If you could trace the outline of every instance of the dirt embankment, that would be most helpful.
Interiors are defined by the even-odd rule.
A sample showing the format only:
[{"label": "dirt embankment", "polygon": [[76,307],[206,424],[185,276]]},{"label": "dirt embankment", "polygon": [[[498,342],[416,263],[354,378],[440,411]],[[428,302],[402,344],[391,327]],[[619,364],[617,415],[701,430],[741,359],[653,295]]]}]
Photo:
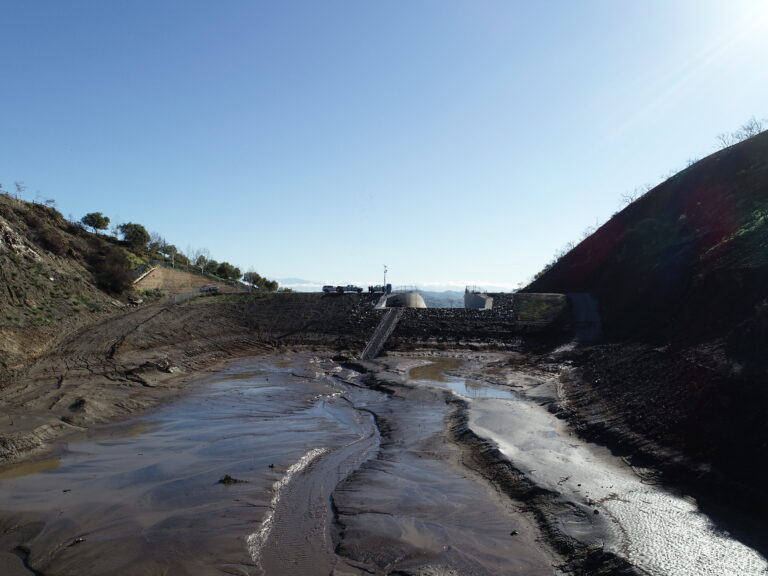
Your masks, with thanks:
[{"label": "dirt embankment", "polygon": [[57,211],[46,206],[19,201],[0,193],[0,371],[10,371],[27,364],[44,353],[60,336],[118,313],[124,308],[124,304],[99,287],[99,282],[108,277],[113,278],[111,266],[118,257],[112,251],[117,249],[103,239],[67,222]]},{"label": "dirt embankment", "polygon": [[356,349],[374,329],[376,318],[363,315],[364,298],[356,295],[328,298],[314,294],[299,295],[289,294],[224,294],[195,298],[180,304],[160,303],[142,307],[82,329],[55,345],[41,358],[26,368],[0,374],[0,462],[9,462],[45,448],[54,438],[83,427],[124,417],[149,407],[183,389],[183,385],[202,371],[230,358],[285,346],[320,346],[337,350]]},{"label": "dirt embankment", "polygon": [[768,513],[765,479],[768,474],[768,354],[768,195],[768,131],[711,155],[682,171],[626,207],[541,274],[525,291],[586,292],[598,299],[608,343],[574,355],[575,377],[563,383],[569,416],[586,436],[621,447],[626,453],[650,455],[673,478],[719,493],[724,507],[760,514]]},{"label": "dirt embankment", "polygon": [[204,286],[216,286],[221,293],[245,292],[245,287],[232,286],[220,280],[161,265],[156,267],[138,279],[134,284],[135,289],[140,291],[159,290],[166,295],[178,295],[197,291]]},{"label": "dirt embankment", "polygon": [[664,482],[681,488],[698,499],[700,507],[721,525],[757,549],[768,550],[765,521],[768,507],[765,479],[768,474],[768,422],[765,418],[768,395],[762,382],[732,377],[713,362],[719,352],[710,348],[686,349],[656,348],[642,344],[605,344],[557,355],[557,361],[569,365],[561,376],[559,415],[567,420],[582,437],[607,446],[639,466],[653,468],[659,471]]}]

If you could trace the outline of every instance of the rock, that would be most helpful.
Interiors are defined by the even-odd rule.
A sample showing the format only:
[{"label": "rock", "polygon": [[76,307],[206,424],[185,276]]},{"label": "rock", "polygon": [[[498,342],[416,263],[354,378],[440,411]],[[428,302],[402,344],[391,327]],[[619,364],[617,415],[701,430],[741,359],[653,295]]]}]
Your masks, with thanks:
[{"label": "rock", "polygon": [[247,481],[242,480],[234,478],[230,475],[226,473],[218,482],[219,484],[230,485],[242,483],[247,483]]},{"label": "rock", "polygon": [[86,541],[86,539],[82,537],[77,537],[67,546],[70,547],[71,547],[82,543]]},{"label": "rock", "polygon": [[84,398],[80,397],[81,398],[77,398],[69,407],[69,410],[75,411],[79,411],[84,409],[86,405],[86,401]]}]

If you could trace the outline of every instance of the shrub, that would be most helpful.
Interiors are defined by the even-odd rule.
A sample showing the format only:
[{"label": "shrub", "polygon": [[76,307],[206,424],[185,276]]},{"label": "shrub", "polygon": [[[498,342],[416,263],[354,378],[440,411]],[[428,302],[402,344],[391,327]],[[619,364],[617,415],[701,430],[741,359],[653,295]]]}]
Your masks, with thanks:
[{"label": "shrub", "polygon": [[99,248],[92,252],[89,258],[90,267],[96,284],[102,289],[111,294],[121,294],[127,291],[132,285],[133,276],[128,261],[123,250],[103,243]]},{"label": "shrub", "polygon": [[146,252],[148,244],[150,240],[150,236],[145,227],[139,224],[129,222],[118,226],[119,233],[123,236],[123,239],[132,250],[142,252]]},{"label": "shrub", "polygon": [[62,234],[54,228],[50,227],[45,227],[38,236],[38,241],[42,247],[52,253],[60,256],[66,254],[68,247],[68,243]]}]

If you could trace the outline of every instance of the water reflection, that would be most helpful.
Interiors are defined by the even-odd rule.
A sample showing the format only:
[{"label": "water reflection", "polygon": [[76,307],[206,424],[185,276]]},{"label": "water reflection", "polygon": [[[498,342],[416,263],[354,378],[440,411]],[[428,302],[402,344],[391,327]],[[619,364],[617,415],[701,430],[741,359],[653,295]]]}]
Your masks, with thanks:
[{"label": "water reflection", "polygon": [[518,397],[514,392],[449,374],[449,370],[456,370],[462,365],[463,361],[457,358],[440,358],[432,361],[428,364],[415,367],[409,371],[409,379],[415,383],[429,384],[447,388],[466,398],[475,399],[484,398],[515,399]]},{"label": "water reflection", "polygon": [[45,459],[9,465],[0,469],[0,480],[18,478],[29,475],[44,472],[58,468],[60,464],[59,458],[49,458]]}]

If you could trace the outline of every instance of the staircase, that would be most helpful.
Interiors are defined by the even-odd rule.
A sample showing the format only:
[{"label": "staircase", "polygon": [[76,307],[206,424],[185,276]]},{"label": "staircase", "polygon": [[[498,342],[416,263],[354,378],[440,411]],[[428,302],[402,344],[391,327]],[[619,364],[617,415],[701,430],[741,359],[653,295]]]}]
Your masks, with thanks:
[{"label": "staircase", "polygon": [[392,308],[387,310],[360,357],[361,360],[373,360],[381,351],[387,340],[393,332],[404,312],[404,308]]}]

